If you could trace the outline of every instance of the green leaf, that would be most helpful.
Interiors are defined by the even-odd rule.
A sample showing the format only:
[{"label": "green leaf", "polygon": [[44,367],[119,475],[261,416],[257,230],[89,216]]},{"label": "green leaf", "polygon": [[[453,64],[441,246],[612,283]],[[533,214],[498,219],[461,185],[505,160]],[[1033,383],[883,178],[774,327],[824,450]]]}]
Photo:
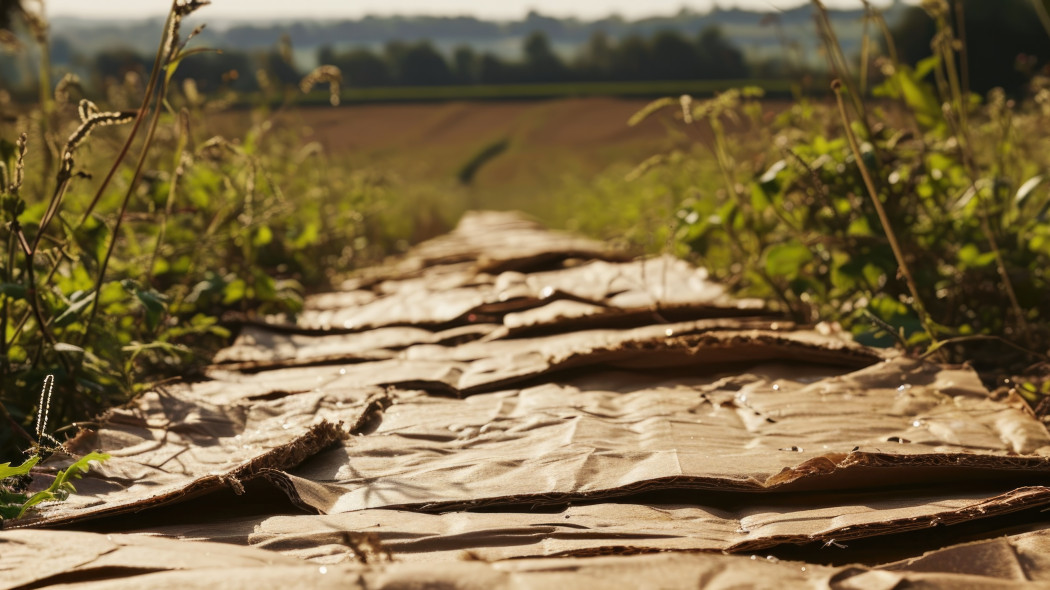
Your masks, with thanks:
[{"label": "green leaf", "polygon": [[258,227],[252,239],[253,246],[260,247],[267,245],[272,242],[273,237],[273,233],[269,226],[264,225],[262,226]]},{"label": "green leaf", "polygon": [[771,246],[766,250],[766,272],[773,277],[788,277],[793,278],[797,276],[801,268],[813,258],[812,252],[802,244],[790,242]]},{"label": "green leaf", "polygon": [[73,323],[79,318],[79,314],[87,308],[91,304],[95,297],[95,292],[87,293],[82,291],[78,291],[71,296],[71,303],[67,309],[55,319],[54,324],[57,327],[63,327]]},{"label": "green leaf", "polygon": [[227,284],[223,289],[223,305],[231,305],[245,298],[247,294],[247,283],[242,279],[238,278]]},{"label": "green leaf", "polygon": [[29,508],[46,501],[58,501],[65,500],[69,494],[77,492],[70,479],[79,478],[90,470],[91,461],[104,462],[110,458],[109,454],[93,452],[83,457],[66,469],[59,472],[50,486],[45,490],[38,492],[29,498],[23,505],[17,517],[22,517]]},{"label": "green leaf", "polygon": [[256,299],[260,301],[275,301],[277,294],[275,280],[260,269],[253,270],[254,285],[254,294]]},{"label": "green leaf", "polygon": [[985,267],[995,262],[995,256],[994,252],[981,253],[978,247],[974,244],[966,244],[959,250],[958,257],[960,267],[964,269]]},{"label": "green leaf", "polygon": [[[0,198],[0,208],[5,213],[5,217],[9,220],[15,220],[25,211],[26,205],[25,201],[20,196],[7,194]],[[6,186],[2,188],[6,190]]]},{"label": "green leaf", "polygon": [[906,66],[898,66],[898,70],[894,76],[894,81],[899,85],[905,101],[915,114],[919,122],[926,127],[933,127],[940,121],[943,115],[939,103],[932,87],[924,82],[922,80],[931,69],[937,66],[938,58],[934,57],[921,61],[914,72]]},{"label": "green leaf", "polygon": [[161,294],[152,289],[144,290],[137,288],[133,290],[136,297],[145,309],[147,326],[150,331],[154,330],[167,310],[166,305],[167,298]]},{"label": "green leaf", "polygon": [[33,466],[40,460],[40,456],[34,456],[27,459],[22,465],[15,467],[11,467],[9,463],[0,463],[0,481],[9,477],[24,475],[28,474]]},{"label": "green leaf", "polygon": [[316,222],[310,220],[302,229],[298,236],[292,241],[292,247],[297,250],[305,248],[318,242],[320,235],[320,225]]},{"label": "green leaf", "polygon": [[15,283],[0,283],[0,295],[3,295],[15,300],[22,300],[26,298],[27,290],[24,285]]},{"label": "green leaf", "polygon": [[1041,185],[1046,178],[1042,175],[1037,175],[1024,182],[1017,191],[1014,201],[1015,205],[1019,209],[1023,208],[1035,189]]}]

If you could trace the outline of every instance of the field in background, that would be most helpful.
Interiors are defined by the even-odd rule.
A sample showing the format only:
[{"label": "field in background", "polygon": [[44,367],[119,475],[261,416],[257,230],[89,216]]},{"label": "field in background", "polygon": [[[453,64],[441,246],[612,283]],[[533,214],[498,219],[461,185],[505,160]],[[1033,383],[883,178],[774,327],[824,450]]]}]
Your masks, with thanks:
[{"label": "field in background", "polygon": [[[299,107],[280,114],[275,120],[307,142],[316,142],[341,171],[378,175],[397,186],[397,202],[388,203],[391,216],[410,215],[409,226],[398,232],[407,244],[447,231],[465,209],[519,209],[536,216],[552,226],[581,229],[599,237],[621,235],[623,227],[609,227],[610,235],[603,235],[602,228],[589,225],[601,204],[589,201],[590,193],[603,177],[618,181],[648,157],[678,147],[687,150],[710,139],[696,136],[686,137],[668,114],[649,118],[635,126],[628,126],[628,118],[649,103],[649,99],[592,97],[540,100],[430,102],[361,104],[339,107]],[[233,138],[250,122],[250,112],[237,111],[220,114],[216,125]],[[463,169],[492,146],[501,146],[491,157],[482,159],[468,183],[460,179]],[[788,101],[769,100],[762,105],[771,114],[787,107]],[[712,168],[708,184],[718,184],[718,171]],[[390,224],[407,223],[392,218]],[[637,196],[623,195],[624,202]],[[669,221],[665,206],[663,222]]]}]

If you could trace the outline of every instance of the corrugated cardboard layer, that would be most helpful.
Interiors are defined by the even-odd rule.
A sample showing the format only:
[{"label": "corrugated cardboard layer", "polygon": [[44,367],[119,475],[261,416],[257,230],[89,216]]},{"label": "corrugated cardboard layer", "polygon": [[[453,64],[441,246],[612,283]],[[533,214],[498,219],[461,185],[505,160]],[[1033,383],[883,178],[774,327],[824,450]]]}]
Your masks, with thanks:
[{"label": "corrugated cardboard layer", "polygon": [[350,291],[341,295],[327,294],[309,299],[297,322],[301,328],[355,331],[388,326],[441,326],[503,320],[509,330],[519,331],[540,325],[556,326],[585,318],[593,320],[622,318],[630,314],[652,321],[663,311],[695,317],[724,317],[766,315],[771,314],[760,300],[734,300],[727,295],[723,286],[709,280],[706,272],[671,257],[660,257],[641,261],[617,263],[593,261],[556,270],[529,274],[510,270],[496,276],[474,274],[472,269],[442,274],[440,279],[389,280],[372,287],[371,291]]},{"label": "corrugated cardboard layer", "polygon": [[738,375],[704,385],[636,389],[628,392],[590,389],[586,375],[579,383],[553,383],[456,400],[408,393],[398,395],[375,433],[315,457],[291,473],[320,512],[333,513],[373,508],[410,506],[432,510],[515,502],[545,503],[630,494],[645,490],[671,488],[750,491],[859,488],[883,482],[957,481],[1013,472],[1042,482],[1050,469],[1050,438],[1041,424],[1021,411],[990,400],[974,373],[899,359],[849,374],[802,384],[787,379],[772,381]]},{"label": "corrugated cardboard layer", "polygon": [[[466,343],[455,347],[419,345],[408,348],[392,359],[343,365],[271,370],[261,375],[245,375],[228,368],[217,367],[208,373],[217,380],[256,387],[260,396],[271,390],[339,387],[390,386],[454,394],[462,397],[544,378],[558,372],[587,370],[604,371],[614,367],[688,370],[700,374],[725,371],[728,366],[745,367],[772,361],[785,361],[856,368],[866,366],[886,358],[883,354],[838,338],[808,331],[774,330],[733,330],[740,320],[729,319],[666,324],[623,330],[590,330],[567,334],[499,341]],[[762,323],[767,328],[778,327],[775,323]]]},{"label": "corrugated cardboard layer", "polygon": [[[111,459],[96,467],[76,484],[78,492],[64,502],[44,505],[41,511],[17,522],[4,522],[5,526],[52,525],[166,504],[226,486],[239,490],[243,482],[269,470],[289,469],[348,435],[350,431],[360,426],[381,402],[363,391],[340,398],[327,393],[311,392],[249,403],[215,404],[186,396],[192,389],[175,388],[143,394],[130,409],[115,409],[105,416],[100,430],[84,433],[65,446],[77,455],[97,450],[111,454]],[[34,487],[43,488],[49,484],[55,470],[66,467],[72,460],[56,456],[35,472]]]},{"label": "corrugated cardboard layer", "polygon": [[[85,590],[93,589],[248,588],[255,590],[274,588],[367,588],[371,590],[391,590],[405,588],[490,589],[696,588],[843,589],[946,588],[1026,588],[1049,579],[1045,556],[1050,546],[1044,537],[970,544],[949,549],[955,555],[933,555],[914,563],[915,569],[887,569],[858,566],[831,567],[768,558],[711,554],[673,554],[583,558],[521,560],[493,563],[478,561],[452,561],[441,564],[390,563],[334,565],[305,564],[262,550],[218,544],[154,539],[130,535],[101,535],[52,531],[9,531],[0,533],[0,543],[14,560],[0,562],[0,590],[46,586]],[[966,564],[960,571],[954,567],[955,563]],[[10,568],[11,561],[25,567]]]},{"label": "corrugated cardboard layer", "polygon": [[948,526],[977,519],[987,519],[1050,504],[1050,488],[1032,487],[1001,493],[992,490],[948,491],[941,489],[917,489],[907,497],[884,493],[816,494],[756,497],[745,500],[728,495],[708,496],[695,504],[605,502],[565,507],[553,512],[451,512],[432,514],[401,510],[364,510],[344,514],[248,517],[214,523],[210,517],[132,531],[181,539],[251,545],[322,564],[353,562],[356,554],[344,542],[345,531],[372,535],[399,561],[445,562],[473,557],[490,560],[561,556],[585,556],[672,551],[754,552],[788,544],[799,545],[819,543],[833,547],[861,539]]},{"label": "corrugated cardboard layer", "polygon": [[218,543],[184,543],[138,535],[104,535],[71,531],[15,530],[0,532],[0,590],[12,590],[18,588],[50,586],[55,583],[76,584],[78,580],[102,579],[112,581],[158,571],[218,571],[224,568],[260,568],[301,565],[301,561],[272,552]]},{"label": "corrugated cardboard layer", "polygon": [[472,325],[437,332],[411,327],[380,328],[366,332],[317,335],[307,335],[275,330],[262,326],[245,326],[233,345],[219,352],[213,361],[228,369],[256,371],[287,366],[329,363],[335,361],[345,362],[379,360],[397,357],[398,352],[415,345],[425,344],[449,346],[478,339],[491,333],[494,326]]},{"label": "corrugated cardboard layer", "polygon": [[624,253],[613,250],[601,242],[562,232],[552,231],[518,213],[483,211],[466,213],[453,232],[417,245],[402,259],[394,263],[364,271],[355,279],[343,287],[348,290],[369,286],[388,279],[402,280],[420,276],[432,267],[441,266],[468,269],[474,274],[496,274],[507,271],[527,272],[572,259],[622,261],[630,259]]},{"label": "corrugated cardboard layer", "polygon": [[[310,297],[301,325],[248,326],[208,381],[159,389],[108,415],[97,433],[84,432],[68,446],[77,454],[100,448],[114,457],[78,483],[80,493],[9,526],[80,526],[141,535],[0,531],[0,590],[66,584],[73,588],[444,588],[749,587],[792,588],[1007,587],[1050,579],[1047,533],[1041,529],[1007,538],[951,547],[882,567],[835,567],[724,555],[719,552],[808,551],[820,562],[823,543],[838,556],[892,534],[897,543],[975,520],[991,531],[1050,506],[1050,433],[1023,409],[993,400],[970,369],[925,364],[855,345],[827,330],[809,331],[772,317],[757,303],[732,300],[701,271],[667,257],[633,263],[599,243],[547,230],[511,214],[474,214],[449,235],[418,246],[402,260],[362,274],[338,293]],[[44,487],[69,458],[54,457],[34,472],[34,487]],[[403,562],[386,563],[383,552],[361,553],[364,541],[379,543]],[[676,554],[582,559],[578,556],[657,552]]]}]

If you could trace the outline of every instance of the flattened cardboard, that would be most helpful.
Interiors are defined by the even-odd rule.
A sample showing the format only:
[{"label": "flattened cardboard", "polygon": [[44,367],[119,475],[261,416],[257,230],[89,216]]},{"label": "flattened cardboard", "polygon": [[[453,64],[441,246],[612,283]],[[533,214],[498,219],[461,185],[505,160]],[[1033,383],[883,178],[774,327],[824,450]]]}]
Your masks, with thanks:
[{"label": "flattened cardboard", "polygon": [[433,511],[512,503],[553,503],[623,496],[662,488],[755,492],[810,489],[856,489],[884,482],[966,481],[976,477],[1023,475],[1042,483],[1050,472],[1050,437],[1037,421],[1020,411],[989,399],[976,375],[968,369],[950,369],[900,359],[802,386],[764,380],[716,382],[708,387],[643,388],[625,394],[550,383],[524,389],[476,395],[462,401],[419,394],[397,394],[376,433],[320,454],[291,472],[294,483],[322,514],[374,508],[412,508]]},{"label": "flattened cardboard", "polygon": [[[667,257],[631,263],[599,243],[546,230],[511,213],[469,215],[454,233],[421,245],[400,262],[362,274],[337,293],[310,297],[300,326],[248,327],[211,373],[215,380],[153,392],[108,415],[99,433],[81,435],[69,445],[76,452],[107,450],[115,457],[78,483],[80,493],[9,527],[55,526],[181,502],[220,502],[223,487],[255,495],[250,509],[231,515],[221,505],[195,516],[171,506],[138,536],[41,531],[0,531],[0,589],[62,583],[74,588],[319,588],[442,588],[749,587],[789,588],[1008,587],[1050,579],[1046,527],[1006,538],[950,547],[883,567],[831,567],[717,553],[761,551],[782,545],[823,543],[845,552],[845,541],[914,533],[970,521],[1004,522],[1000,516],[1050,505],[1050,433],[1027,413],[991,399],[971,370],[910,361],[771,318],[760,303],[732,300],[701,271]],[[348,538],[372,532],[402,563],[352,564]],[[34,473],[37,488],[69,460],[55,457]],[[289,508],[267,485],[275,486],[311,514],[275,516]],[[605,553],[631,556],[580,559]]]},{"label": "flattened cardboard", "polygon": [[[454,347],[419,345],[407,349],[392,359],[354,364],[272,370],[262,375],[247,375],[222,367],[214,367],[208,374],[215,379],[257,389],[259,396],[268,392],[308,387],[321,389],[345,387],[387,386],[405,389],[420,389],[463,397],[540,379],[560,372],[585,370],[602,371],[615,367],[688,370],[700,374],[715,372],[732,365],[749,366],[772,361],[789,361],[854,368],[866,366],[887,358],[884,354],[835,337],[805,331],[749,330],[720,329],[741,326],[740,319],[698,321],[649,326],[627,330],[593,330],[544,337],[469,343]],[[766,328],[776,327],[778,323],[761,322]]]},{"label": "flattened cardboard", "polygon": [[[0,590],[55,583],[74,590],[115,589],[161,589],[176,588],[210,590],[216,587],[253,589],[320,588],[367,588],[371,590],[392,590],[404,588],[446,588],[451,590],[504,589],[678,588],[689,589],[700,587],[718,590],[743,587],[775,590],[814,589],[975,588],[1031,588],[1033,581],[1046,581],[1046,572],[1029,549],[1009,541],[994,548],[982,543],[952,548],[972,568],[976,565],[978,573],[940,568],[952,562],[919,561],[917,570],[852,566],[832,567],[762,557],[698,553],[517,560],[492,563],[481,561],[450,561],[442,563],[396,563],[329,565],[306,564],[263,550],[218,544],[158,539],[129,535],[102,535],[56,531],[9,531],[0,533],[0,546],[14,550],[25,566],[0,577]],[[1013,561],[1022,567],[981,570],[979,558],[988,556]],[[92,551],[81,551],[79,564],[69,564],[69,543]],[[61,573],[55,564],[68,565]],[[1004,552],[1015,550],[1013,559]]]},{"label": "flattened cardboard", "polygon": [[509,271],[496,276],[460,274],[451,282],[446,276],[441,287],[430,280],[387,281],[379,286],[384,292],[372,299],[358,291],[346,292],[344,303],[334,293],[311,301],[297,320],[301,328],[315,330],[357,331],[392,326],[446,326],[485,322],[504,322],[508,330],[518,331],[541,326],[555,327],[570,322],[598,324],[603,321],[660,318],[661,313],[685,318],[774,316],[760,300],[730,298],[722,286],[709,280],[706,272],[667,256],[632,262],[612,263],[598,260],[557,270],[531,274]]},{"label": "flattened cardboard", "polygon": [[474,211],[465,214],[453,232],[417,245],[401,261],[360,273],[352,285],[357,288],[385,280],[411,278],[434,266],[448,266],[462,263],[476,273],[498,274],[507,271],[530,271],[570,259],[625,261],[630,258],[623,253],[613,250],[601,242],[562,232],[552,231],[518,213],[510,212]]},{"label": "flattened cardboard", "polygon": [[[336,399],[332,395],[314,392],[249,403],[219,405],[185,396],[191,389],[146,392],[131,409],[110,411],[98,432],[84,432],[65,446],[78,455],[98,449],[112,456],[76,483],[78,492],[63,502],[46,504],[23,519],[4,523],[5,527],[64,524],[176,502],[226,486],[240,491],[243,482],[269,470],[289,469],[348,435],[348,430],[358,427],[376,407],[377,400],[363,397]],[[43,488],[49,484],[55,470],[64,468],[73,460],[56,456],[34,471],[34,485]]]},{"label": "flattened cardboard", "polygon": [[140,575],[149,572],[175,570],[219,571],[225,568],[259,568],[300,565],[301,561],[272,552],[218,543],[182,543],[139,535],[104,535],[71,531],[13,530],[0,532],[0,590],[50,585],[56,582],[75,585],[78,580],[108,579],[113,580]]},{"label": "flattened cardboard", "polygon": [[662,551],[756,552],[787,544],[798,545],[821,543],[833,548],[860,539],[945,526],[1050,505],[1050,488],[1040,487],[998,492],[992,488],[980,490],[917,489],[907,497],[879,492],[842,494],[768,495],[743,499],[727,495],[703,498],[695,504],[605,502],[568,506],[552,512],[505,511],[501,512],[448,512],[432,514],[403,510],[372,509],[339,514],[254,517],[228,520],[218,524],[206,520],[145,529],[140,533],[197,541],[215,541],[264,548],[320,564],[353,563],[356,553],[345,544],[345,531],[373,535],[395,559],[405,562],[444,562],[472,558],[489,560],[644,553]]},{"label": "flattened cardboard", "polygon": [[414,345],[429,344],[440,346],[450,346],[478,339],[490,333],[495,326],[481,325],[469,325],[438,332],[409,327],[380,328],[366,332],[307,335],[269,329],[262,326],[245,326],[232,346],[222,350],[216,356],[213,362],[228,370],[255,372],[277,368],[339,362],[363,362],[395,358],[399,351]]}]

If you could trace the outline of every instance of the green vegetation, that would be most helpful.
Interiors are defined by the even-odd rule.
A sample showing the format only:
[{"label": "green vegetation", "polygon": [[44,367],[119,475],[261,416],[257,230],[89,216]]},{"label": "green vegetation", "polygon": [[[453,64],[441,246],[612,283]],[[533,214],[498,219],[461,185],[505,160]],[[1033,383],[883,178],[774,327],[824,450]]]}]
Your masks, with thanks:
[{"label": "green vegetation", "polygon": [[[64,501],[72,493],[76,492],[75,485],[69,480],[78,478],[89,471],[91,462],[104,462],[110,458],[109,454],[92,452],[80,458],[67,468],[56,473],[55,478],[46,489],[30,494],[25,491],[31,483],[30,471],[41,459],[49,456],[59,448],[39,444],[30,449],[31,456],[17,467],[11,467],[10,463],[0,463],[0,520],[20,518],[30,509],[37,505],[45,502]],[[46,440],[60,446],[46,431],[53,390],[54,377],[50,375],[45,379],[42,389],[36,428],[37,440],[42,442]]]},{"label": "green vegetation", "polygon": [[[216,135],[207,123],[212,107],[187,85],[178,96],[171,91],[178,68],[200,52],[186,46],[195,33],[183,34],[181,20],[205,2],[174,1],[148,80],[132,74],[107,90],[109,102],[130,107],[106,112],[87,99],[75,100],[80,91],[74,78],[64,78],[54,90],[43,84],[37,108],[27,112],[7,104],[0,130],[0,213],[0,424],[0,457],[12,457],[19,448],[39,446],[44,433],[30,434],[25,428],[34,412],[45,406],[28,393],[53,374],[55,400],[49,416],[62,432],[166,378],[192,376],[229,337],[229,322],[254,314],[295,314],[300,308],[304,289],[327,283],[327,269],[344,267],[373,248],[364,233],[369,198],[382,196],[381,180],[356,173],[328,179],[327,158],[319,146],[300,146],[266,106],[253,111],[255,123],[244,136],[231,139]],[[280,102],[286,110],[300,89],[274,82],[264,103]],[[327,82],[338,93],[338,72],[321,69],[303,81],[305,88]],[[27,14],[40,44],[47,43],[46,23]]]},{"label": "green vegetation", "polygon": [[[305,292],[326,287],[338,270],[348,270],[441,231],[463,207],[512,207],[519,196],[474,190],[486,174],[523,149],[517,138],[485,131],[446,172],[446,184],[415,186],[400,173],[362,166],[299,139],[296,106],[321,102],[575,95],[688,94],[656,101],[635,118],[670,117],[668,151],[593,177],[564,179],[561,190],[528,196],[529,210],[556,225],[615,240],[637,252],[670,251],[696,260],[740,293],[770,298],[801,322],[837,321],[863,341],[977,363],[1004,373],[1045,358],[1050,344],[1050,222],[1050,140],[1035,131],[1050,125],[1050,79],[1031,68],[1026,91],[970,93],[978,67],[965,59],[952,16],[931,2],[937,53],[913,64],[902,57],[877,10],[863,11],[867,41],[861,44],[859,70],[825,19],[821,27],[836,85],[833,104],[806,97],[775,113],[759,97],[794,90],[774,79],[708,97],[725,84],[714,80],[645,81],[641,78],[580,83],[536,73],[564,71],[538,37],[517,67],[532,84],[474,85],[434,78],[424,90],[403,85],[342,88],[339,69],[322,67],[303,80],[292,64],[290,43],[273,50],[248,93],[236,93],[241,76],[227,76],[217,88],[186,73],[217,56],[187,47],[180,20],[204,3],[175,1],[152,65],[126,71],[91,94],[68,76],[52,87],[44,60],[35,108],[0,105],[0,213],[0,457],[40,445],[45,433],[26,431],[33,415],[49,405],[27,394],[53,373],[56,400],[49,416],[65,430],[169,377],[191,377],[230,336],[230,326],[247,317],[298,312]],[[224,107],[252,105],[249,128],[230,137],[215,135]],[[682,45],[667,35],[637,40],[645,50]],[[1046,391],[1041,382],[1021,389],[1032,400]],[[5,495],[9,511],[33,499]],[[32,36],[45,48],[47,28],[39,25]],[[82,96],[106,96],[102,110]]]},{"label": "green vegetation", "polygon": [[[856,78],[826,19],[820,26],[834,70],[843,82],[835,86],[838,105],[817,105],[805,100],[768,122],[755,100],[760,90],[729,91],[711,100],[661,99],[637,115],[637,121],[662,109],[673,109],[685,129],[706,138],[702,153],[681,150],[653,158],[629,176],[674,195],[669,200],[682,205],[666,243],[695,258],[744,293],[775,299],[801,321],[838,320],[865,343],[900,345],[957,360],[967,360],[1000,372],[1047,359],[1050,335],[1050,193],[1047,189],[1047,138],[1034,130],[1050,125],[1046,76],[1034,76],[1027,100],[1014,102],[1000,88],[983,97],[970,93],[957,64],[963,46],[955,39],[946,1],[926,4],[937,25],[936,53],[913,68],[895,59],[891,38],[887,57],[876,59],[884,80],[870,92],[882,99],[876,106],[863,99],[865,78]],[[686,181],[710,174],[710,159],[716,164],[721,187]],[[872,8],[868,18],[878,26],[879,14]],[[746,128],[729,135],[728,125]]]},{"label": "green vegetation", "polygon": [[58,472],[49,487],[31,495],[20,490],[22,485],[28,483],[26,478],[32,468],[40,459],[40,455],[34,455],[19,466],[11,467],[9,463],[0,463],[0,520],[20,518],[31,508],[45,502],[64,501],[71,494],[77,492],[71,480],[79,478],[90,470],[90,462],[103,462],[111,457],[107,454],[92,452],[80,458],[69,467]]}]

